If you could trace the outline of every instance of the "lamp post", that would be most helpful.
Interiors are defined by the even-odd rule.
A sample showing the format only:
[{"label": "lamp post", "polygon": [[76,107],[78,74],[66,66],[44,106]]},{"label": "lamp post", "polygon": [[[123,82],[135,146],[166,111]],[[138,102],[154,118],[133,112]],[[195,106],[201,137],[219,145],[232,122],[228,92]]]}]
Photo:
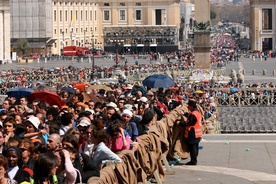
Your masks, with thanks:
[{"label": "lamp post", "polygon": [[95,65],[94,56],[94,36],[92,33],[92,41],[91,39],[92,43],[92,68],[91,81],[94,81],[94,69]]},{"label": "lamp post", "polygon": [[86,32],[88,31],[84,30],[83,33],[84,31],[84,40],[83,45],[85,48],[86,44]]},{"label": "lamp post", "polygon": [[115,57],[116,65],[115,64],[116,68],[118,64],[118,35],[116,32],[115,36],[116,40],[115,46],[116,50],[116,59]]}]

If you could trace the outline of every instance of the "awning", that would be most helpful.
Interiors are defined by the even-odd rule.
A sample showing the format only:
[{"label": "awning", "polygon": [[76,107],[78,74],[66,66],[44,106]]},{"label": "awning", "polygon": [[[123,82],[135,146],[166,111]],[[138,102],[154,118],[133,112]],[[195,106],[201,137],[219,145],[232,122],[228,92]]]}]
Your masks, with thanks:
[{"label": "awning", "polygon": [[54,44],[57,39],[51,39],[45,44],[48,46],[52,46],[53,42]]},{"label": "awning", "polygon": [[157,44],[150,44],[150,47],[157,47]]},{"label": "awning", "polygon": [[131,47],[131,45],[129,44],[124,44],[124,47]]},{"label": "awning", "polygon": [[144,44],[137,44],[137,47],[144,47]]}]

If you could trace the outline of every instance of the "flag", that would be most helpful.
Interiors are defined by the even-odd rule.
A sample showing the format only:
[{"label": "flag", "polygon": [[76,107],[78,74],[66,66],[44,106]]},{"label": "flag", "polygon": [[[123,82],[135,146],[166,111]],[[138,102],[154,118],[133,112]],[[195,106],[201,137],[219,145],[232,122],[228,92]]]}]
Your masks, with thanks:
[{"label": "flag", "polygon": [[73,14],[71,20],[70,28],[74,28],[73,27],[75,23],[75,14]]}]

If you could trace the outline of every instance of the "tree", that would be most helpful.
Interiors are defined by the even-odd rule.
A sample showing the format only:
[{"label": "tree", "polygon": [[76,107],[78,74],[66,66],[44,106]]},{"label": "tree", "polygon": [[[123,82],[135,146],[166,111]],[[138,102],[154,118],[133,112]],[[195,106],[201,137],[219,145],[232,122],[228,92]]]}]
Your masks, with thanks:
[{"label": "tree", "polygon": [[217,14],[213,11],[211,9],[210,16],[211,19],[216,19]]},{"label": "tree", "polygon": [[28,40],[24,38],[20,39],[18,39],[16,43],[17,45],[17,51],[22,53],[23,57],[24,56],[28,54],[30,50]]}]

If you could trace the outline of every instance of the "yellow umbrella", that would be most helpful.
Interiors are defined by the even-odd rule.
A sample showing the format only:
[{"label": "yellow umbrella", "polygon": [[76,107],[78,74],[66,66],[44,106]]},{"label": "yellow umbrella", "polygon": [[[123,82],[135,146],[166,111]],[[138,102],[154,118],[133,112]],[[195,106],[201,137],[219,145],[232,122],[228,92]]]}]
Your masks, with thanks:
[{"label": "yellow umbrella", "polygon": [[203,91],[199,90],[196,90],[196,93],[199,94],[203,94]]}]

